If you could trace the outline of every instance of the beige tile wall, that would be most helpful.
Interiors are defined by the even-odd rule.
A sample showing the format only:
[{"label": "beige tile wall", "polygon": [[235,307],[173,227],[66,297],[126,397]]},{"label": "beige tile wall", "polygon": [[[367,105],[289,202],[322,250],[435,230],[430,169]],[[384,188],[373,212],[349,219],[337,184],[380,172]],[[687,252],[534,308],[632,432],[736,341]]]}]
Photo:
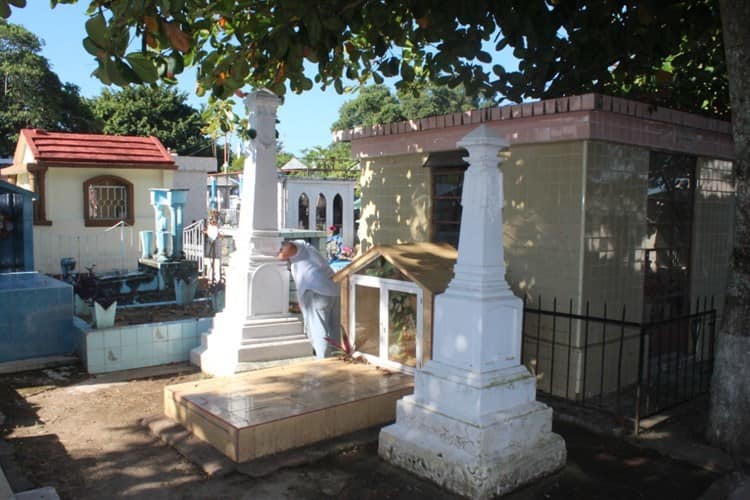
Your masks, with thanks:
[{"label": "beige tile wall", "polygon": [[569,298],[577,299],[579,288],[582,183],[583,167],[583,145],[580,141],[526,146],[514,146],[502,167],[504,175],[504,240],[507,266],[506,278],[517,295],[535,301],[541,296],[544,304],[551,308],[553,296],[567,303]]},{"label": "beige tile wall", "polygon": [[[586,212],[583,239],[582,301],[581,313],[585,314],[587,301],[589,315],[637,322],[641,321],[643,302],[643,246],[646,235],[646,223],[649,159],[649,150],[645,148],[597,141],[586,141]],[[589,345],[588,354],[581,353],[576,392],[587,397],[616,390],[618,383],[625,386],[636,381],[641,332],[636,329],[624,329],[592,323],[587,330],[579,328],[576,346]],[[622,350],[622,362],[618,361]]]},{"label": "beige tile wall", "polygon": [[735,201],[732,177],[732,163],[728,161],[699,158],[697,164],[697,176],[698,180],[695,194],[694,221],[691,261],[691,303],[694,310],[696,301],[700,299],[702,307],[704,297],[713,298],[718,311],[722,311],[727,280],[729,261],[732,249],[734,226],[734,213]]},{"label": "beige tile wall", "polygon": [[640,321],[642,312],[643,294],[643,243],[646,237],[647,186],[649,163],[649,151],[645,148],[595,141],[589,141],[587,145],[586,214],[583,244],[583,288],[582,299],[590,301],[593,314],[602,314],[605,301],[609,307],[608,314],[615,312],[616,317],[621,317],[622,305],[626,306],[626,319]]},{"label": "beige tile wall", "polygon": [[388,244],[427,241],[429,237],[431,205],[429,169],[421,167],[426,158],[422,155],[402,155],[367,160],[364,164],[360,179],[362,202],[360,221],[358,233],[362,253],[375,244]]}]

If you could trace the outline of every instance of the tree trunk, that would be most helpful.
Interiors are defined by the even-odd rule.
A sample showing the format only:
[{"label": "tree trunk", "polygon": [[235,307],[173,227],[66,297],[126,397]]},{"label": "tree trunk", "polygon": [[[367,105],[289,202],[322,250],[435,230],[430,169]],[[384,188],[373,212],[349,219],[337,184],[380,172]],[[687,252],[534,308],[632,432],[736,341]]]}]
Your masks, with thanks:
[{"label": "tree trunk", "polygon": [[735,171],[736,185],[735,237],[724,316],[718,335],[711,391],[711,403],[707,433],[708,439],[738,457],[750,457],[750,28],[750,2],[746,0],[719,0],[731,102],[733,135],[736,155]]}]

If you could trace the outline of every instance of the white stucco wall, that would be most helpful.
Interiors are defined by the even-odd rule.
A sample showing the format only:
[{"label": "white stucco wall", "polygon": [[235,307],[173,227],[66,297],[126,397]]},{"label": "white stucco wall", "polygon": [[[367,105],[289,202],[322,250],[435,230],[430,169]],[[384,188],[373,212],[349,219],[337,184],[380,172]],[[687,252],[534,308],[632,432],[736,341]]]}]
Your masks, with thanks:
[{"label": "white stucco wall", "polygon": [[[60,273],[60,259],[64,257],[76,258],[78,271],[95,263],[97,271],[103,272],[114,269],[125,268],[131,270],[136,269],[139,252],[138,231],[154,229],[154,211],[149,201],[149,188],[173,187],[174,171],[150,169],[87,168],[78,167],[74,168],[52,167],[46,173],[46,217],[52,224],[48,226],[34,225],[34,256],[36,269],[41,272]],[[102,227],[84,227],[84,207],[83,184],[87,179],[101,175],[112,175],[126,179],[133,184],[134,224],[121,232],[119,228],[109,231]],[[29,188],[21,184],[23,176],[19,176],[19,186]]]},{"label": "white stucco wall", "polygon": [[324,229],[333,224],[333,200],[336,195],[340,195],[342,200],[342,221],[341,234],[344,244],[353,247],[354,241],[354,190],[356,180],[344,180],[292,177],[287,177],[279,182],[279,195],[280,201],[279,208],[281,215],[280,228],[299,228],[300,214],[298,208],[298,201],[303,192],[309,199],[309,229],[316,229],[315,210],[319,195],[324,195],[326,202],[326,220]]},{"label": "white stucco wall", "polygon": [[190,189],[184,209],[184,217],[185,225],[189,224],[193,221],[205,218],[207,213],[207,195],[206,191],[207,177],[207,173],[216,171],[217,167],[216,159],[212,157],[198,157],[176,156],[175,161],[179,168],[174,174],[174,188]]}]

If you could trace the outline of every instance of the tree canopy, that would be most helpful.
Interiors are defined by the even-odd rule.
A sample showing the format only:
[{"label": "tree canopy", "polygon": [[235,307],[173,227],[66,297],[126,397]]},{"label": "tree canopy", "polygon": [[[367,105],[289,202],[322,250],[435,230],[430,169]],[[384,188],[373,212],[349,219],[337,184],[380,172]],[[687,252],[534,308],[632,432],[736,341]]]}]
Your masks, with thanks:
[{"label": "tree canopy", "polygon": [[411,86],[407,89],[402,89],[393,94],[389,88],[382,84],[361,87],[356,97],[348,101],[341,106],[338,119],[331,126],[332,130],[350,129],[354,127],[396,122],[403,120],[411,120],[454,112],[465,111],[479,106],[479,99],[466,94],[461,86],[452,88],[427,83],[419,86]]},{"label": "tree canopy", "polygon": [[404,119],[400,104],[397,99],[384,84],[361,87],[357,97],[344,103],[339,110],[339,117],[331,126],[332,130],[349,129],[357,126],[396,122]]},{"label": "tree canopy", "polygon": [[49,63],[41,54],[42,42],[38,37],[21,26],[8,23],[0,18],[0,156],[12,155],[21,128],[42,128],[54,131],[90,131],[95,129],[94,119],[88,107],[81,99],[78,87],[69,83],[63,84],[55,73],[50,69]]},{"label": "tree canopy", "polygon": [[[282,96],[288,89],[299,93],[317,85],[343,92],[348,84],[382,83],[386,77],[395,77],[399,89],[428,81],[453,87],[463,84],[469,96],[479,94],[518,101],[524,98],[552,97],[589,91],[636,96],[686,110],[700,110],[725,116],[729,104],[717,0],[621,0],[604,2],[528,0],[445,2],[434,0],[395,0],[384,2],[341,0],[306,2],[295,0],[233,2],[229,1],[145,0],[93,0],[90,4],[84,46],[99,63],[95,74],[106,84],[173,82],[187,65],[198,65],[197,93],[225,99],[244,86],[269,89]],[[492,54],[509,47],[521,62],[516,72],[492,63]],[[9,14],[9,5],[24,5],[24,0],[0,0],[0,15]],[[306,75],[304,62],[315,64],[315,75]],[[52,4],[77,2],[73,0],[52,0]],[[131,33],[141,43],[131,44]]]},{"label": "tree canopy", "polygon": [[203,121],[200,112],[187,104],[187,95],[165,86],[150,87],[144,86],[135,86],[122,89],[118,91],[103,90],[101,94],[90,101],[93,112],[101,125],[101,133],[117,135],[137,135],[141,136],[152,135],[158,138],[165,146],[182,155],[209,156],[213,154],[210,140],[202,133]]}]

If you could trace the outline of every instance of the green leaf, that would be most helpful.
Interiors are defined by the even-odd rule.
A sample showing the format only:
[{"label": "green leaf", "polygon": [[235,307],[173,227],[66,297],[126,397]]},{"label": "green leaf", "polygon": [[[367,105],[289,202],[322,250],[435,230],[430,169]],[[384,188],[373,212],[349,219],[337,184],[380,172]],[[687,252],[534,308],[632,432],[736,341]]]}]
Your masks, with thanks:
[{"label": "green leaf", "polygon": [[167,66],[166,69],[168,74],[176,75],[181,73],[184,69],[184,65],[182,56],[176,51],[173,51],[170,55],[165,58]]},{"label": "green leaf", "polygon": [[492,57],[487,52],[481,51],[477,53],[477,59],[482,62],[488,64],[492,62]]},{"label": "green leaf", "polygon": [[20,8],[24,8],[27,4],[26,0],[8,0],[10,4],[16,7]]},{"label": "green leaf", "polygon": [[117,63],[112,60],[108,58],[104,63],[104,68],[111,82],[119,86],[125,86],[129,83],[128,81],[120,70]]},{"label": "green leaf", "polygon": [[156,82],[158,75],[157,69],[152,59],[148,55],[141,52],[136,52],[127,55],[125,58],[131,66],[134,71],[143,82],[148,83],[152,83]]},{"label": "green leaf", "polygon": [[380,71],[382,72],[383,76],[388,77],[397,76],[399,67],[397,58],[391,58],[386,61],[382,62],[379,66]]},{"label": "green leaf", "polygon": [[99,57],[100,53],[102,53],[102,49],[98,46],[96,44],[90,37],[86,37],[83,41],[83,46],[86,51],[95,57]]},{"label": "green leaf", "polygon": [[415,73],[413,67],[404,61],[401,65],[401,76],[404,81],[411,82],[414,80]]},{"label": "green leaf", "polygon": [[111,85],[112,81],[104,67],[104,64],[101,62],[99,62],[99,66],[92,72],[92,76],[98,78],[103,84],[107,85]]},{"label": "green leaf", "polygon": [[103,15],[100,13],[86,20],[85,28],[88,35],[98,46],[108,48],[107,31],[106,21]]},{"label": "green leaf", "polygon": [[307,30],[309,40],[312,45],[316,45],[320,39],[321,27],[320,21],[318,17],[317,13],[312,13],[309,18],[304,24]]}]

